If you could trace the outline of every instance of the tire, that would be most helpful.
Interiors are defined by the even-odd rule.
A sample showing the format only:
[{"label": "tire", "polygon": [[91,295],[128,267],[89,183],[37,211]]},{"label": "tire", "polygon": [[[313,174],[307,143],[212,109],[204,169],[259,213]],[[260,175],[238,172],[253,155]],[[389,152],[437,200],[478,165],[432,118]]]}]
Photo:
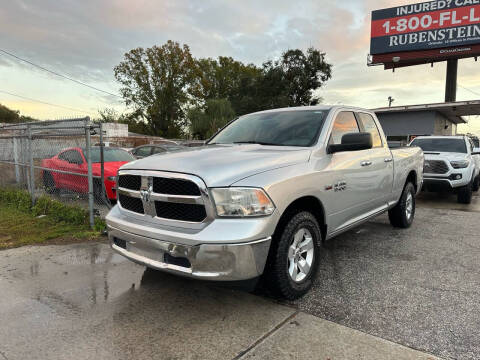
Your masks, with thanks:
[{"label": "tire", "polygon": [[402,228],[409,228],[412,224],[414,219],[416,203],[415,198],[415,189],[412,183],[408,182],[405,186],[399,201],[396,206],[389,210],[388,214],[390,222],[393,227]]},{"label": "tire", "polygon": [[93,185],[94,200],[96,204],[105,204],[106,202],[107,201],[102,192],[102,189],[100,181],[96,180],[94,180]]},{"label": "tire", "polygon": [[458,190],[457,198],[457,202],[461,204],[470,204],[472,199],[473,191],[473,183],[468,184],[470,185],[465,186]]},{"label": "tire", "polygon": [[52,174],[50,172],[46,171],[44,172],[43,173],[43,185],[46,193],[49,194],[54,194],[58,192],[58,190],[56,186],[55,181]]},{"label": "tire", "polygon": [[476,177],[473,183],[473,188],[471,189],[475,192],[478,192],[480,188],[480,175]]},{"label": "tire", "polygon": [[[321,248],[321,234],[319,225],[315,217],[310,212],[302,211],[293,214],[280,231],[274,235],[267,263],[265,275],[265,284],[275,295],[288,300],[293,300],[299,298],[309,291],[318,268]],[[301,249],[299,245],[303,243],[304,247]]]}]

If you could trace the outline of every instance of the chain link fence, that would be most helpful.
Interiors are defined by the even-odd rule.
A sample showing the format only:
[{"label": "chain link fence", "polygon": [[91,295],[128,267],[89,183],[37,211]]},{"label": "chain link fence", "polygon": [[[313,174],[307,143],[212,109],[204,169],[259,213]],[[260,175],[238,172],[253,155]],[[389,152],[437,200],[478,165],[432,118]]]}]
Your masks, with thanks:
[{"label": "chain link fence", "polygon": [[[0,126],[0,186],[12,186],[29,190],[33,204],[39,196],[47,195],[59,200],[88,208],[90,217],[90,223],[93,227],[94,215],[105,216],[109,209],[116,200],[116,187],[115,178],[118,167],[133,159],[131,155],[120,149],[111,149],[103,147],[103,137],[102,124],[93,123],[87,118],[34,122],[18,124],[6,124]],[[91,145],[96,142],[98,146]]]}]

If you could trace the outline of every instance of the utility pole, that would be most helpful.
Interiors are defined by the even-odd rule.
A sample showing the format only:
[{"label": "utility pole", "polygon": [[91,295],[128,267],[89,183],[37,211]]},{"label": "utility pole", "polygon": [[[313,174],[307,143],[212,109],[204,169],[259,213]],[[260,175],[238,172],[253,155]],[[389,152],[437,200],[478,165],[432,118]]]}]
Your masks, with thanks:
[{"label": "utility pole", "polygon": [[445,102],[456,102],[457,81],[458,59],[451,59],[447,61],[446,81],[445,96]]}]

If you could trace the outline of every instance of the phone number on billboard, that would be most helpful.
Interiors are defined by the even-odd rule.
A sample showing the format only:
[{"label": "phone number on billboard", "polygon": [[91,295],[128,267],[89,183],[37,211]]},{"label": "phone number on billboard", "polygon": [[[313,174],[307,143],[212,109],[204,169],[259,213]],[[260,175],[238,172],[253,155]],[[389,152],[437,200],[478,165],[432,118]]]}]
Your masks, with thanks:
[{"label": "phone number on billboard", "polygon": [[421,16],[410,16],[407,18],[399,18],[394,21],[388,20],[384,22],[382,26],[386,35],[392,32],[397,32],[416,31],[422,29],[441,28],[453,26],[459,26],[463,24],[471,24],[480,22],[480,12],[478,8],[470,8],[468,13],[458,14],[457,11],[449,11],[441,12],[433,16],[429,14]]}]

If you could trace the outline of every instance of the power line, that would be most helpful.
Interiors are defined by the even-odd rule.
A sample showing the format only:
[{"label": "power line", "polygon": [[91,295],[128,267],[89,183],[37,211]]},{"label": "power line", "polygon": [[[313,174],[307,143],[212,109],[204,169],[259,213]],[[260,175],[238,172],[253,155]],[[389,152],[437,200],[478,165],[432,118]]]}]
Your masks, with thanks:
[{"label": "power line", "polygon": [[480,93],[476,92],[461,85],[457,85],[461,88],[463,88],[463,89],[468,91],[476,95],[480,96]]},{"label": "power line", "polygon": [[85,86],[91,89],[110,95],[118,98],[122,98],[123,99],[122,97],[116,94],[98,88],[79,81],[67,76],[54,71],[48,69],[42,66],[36,64],[28,60],[22,58],[12,53],[2,49],[0,49],[0,53],[1,52],[18,60],[29,64],[33,66],[49,73],[60,77],[76,83],[80,85]]},{"label": "power line", "polygon": [[2,90],[0,90],[0,93],[4,93],[9,95],[31,101],[43,104],[60,108],[67,109],[71,111],[74,111],[82,113],[88,113],[94,115],[98,115],[97,114],[93,112],[80,109],[73,108],[61,105],[51,103],[40,100],[35,99],[12,93]]}]

